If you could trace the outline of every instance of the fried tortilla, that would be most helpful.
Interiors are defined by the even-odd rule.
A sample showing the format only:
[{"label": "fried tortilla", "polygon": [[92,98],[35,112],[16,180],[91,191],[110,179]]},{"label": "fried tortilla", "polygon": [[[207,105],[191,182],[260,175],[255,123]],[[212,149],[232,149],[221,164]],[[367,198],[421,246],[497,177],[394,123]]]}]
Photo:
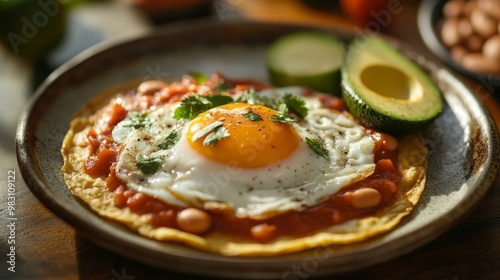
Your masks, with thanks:
[{"label": "fried tortilla", "polygon": [[427,157],[428,151],[423,137],[420,133],[403,136],[398,139],[398,163],[397,168],[402,176],[393,202],[389,205],[368,216],[353,219],[301,236],[280,236],[267,242],[259,242],[249,239],[222,233],[209,231],[203,234],[193,234],[173,228],[154,226],[149,215],[143,215],[133,212],[127,207],[118,207],[114,199],[115,194],[106,187],[106,178],[91,176],[85,172],[84,164],[88,157],[91,149],[87,136],[89,130],[94,125],[96,112],[108,103],[112,95],[108,92],[78,112],[69,129],[64,139],[61,152],[64,160],[62,171],[67,185],[72,194],[79,198],[100,216],[120,222],[141,235],[156,240],[182,243],[201,250],[229,256],[271,256],[300,251],[321,246],[349,244],[362,241],[379,234],[387,232],[396,227],[401,220],[410,213],[417,203],[424,189],[426,178]]}]

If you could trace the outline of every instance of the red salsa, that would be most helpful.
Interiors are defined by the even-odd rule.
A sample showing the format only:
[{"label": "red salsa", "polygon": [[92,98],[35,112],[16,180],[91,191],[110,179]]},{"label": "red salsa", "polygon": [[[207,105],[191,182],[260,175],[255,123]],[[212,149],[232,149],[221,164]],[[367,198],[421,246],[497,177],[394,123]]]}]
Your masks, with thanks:
[{"label": "red salsa", "polygon": [[[210,212],[211,224],[209,231],[214,231],[253,239],[260,242],[265,242],[280,236],[301,236],[356,218],[372,215],[379,210],[393,203],[401,176],[397,168],[397,140],[388,135],[367,129],[367,133],[375,139],[374,158],[376,165],[374,173],[365,179],[345,187],[325,201],[299,212],[293,211],[262,220],[255,220],[248,218],[238,218],[231,214]],[[94,177],[106,177],[107,188],[115,194],[115,206],[122,208],[128,208],[134,213],[150,216],[152,224],[157,227],[178,228],[176,217],[183,208],[170,205],[158,199],[130,189],[116,177],[115,168],[120,147],[110,136],[114,126],[126,117],[129,110],[145,110],[165,103],[178,101],[182,96],[191,92],[202,91],[206,94],[211,93],[214,88],[223,83],[230,88],[227,92],[231,95],[231,90],[243,90],[253,88],[260,89],[269,87],[250,80],[228,80],[218,74],[213,74],[203,86],[199,86],[192,77],[186,76],[179,82],[172,83],[165,88],[154,93],[142,94],[136,91],[132,91],[114,100],[96,116],[95,126],[89,130],[87,136],[91,151],[84,165],[85,172]],[[380,195],[379,201],[376,205],[367,207],[356,207],[353,201],[355,191],[366,188],[375,189]],[[346,110],[342,99],[329,95],[319,94],[323,106],[342,112]]]}]

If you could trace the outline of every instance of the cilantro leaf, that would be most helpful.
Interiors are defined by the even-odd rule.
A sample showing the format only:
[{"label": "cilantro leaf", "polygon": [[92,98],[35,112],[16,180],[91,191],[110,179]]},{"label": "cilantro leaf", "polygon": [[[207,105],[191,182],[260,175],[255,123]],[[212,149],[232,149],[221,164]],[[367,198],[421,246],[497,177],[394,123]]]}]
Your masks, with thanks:
[{"label": "cilantro leaf", "polygon": [[205,98],[209,101],[210,105],[210,108],[208,109],[215,107],[223,105],[234,102],[233,98],[231,96],[224,94],[220,93],[222,94],[214,94],[216,95],[211,94],[206,96]]},{"label": "cilantro leaf", "polygon": [[159,148],[164,150],[167,149],[171,148],[173,146],[178,142],[181,137],[181,135],[180,133],[176,131],[172,131],[158,146]]},{"label": "cilantro leaf", "polygon": [[239,97],[237,101],[240,102],[246,103],[252,105],[263,105],[269,108],[271,108],[275,109],[276,107],[271,100],[267,97],[259,95],[254,89],[251,89],[246,91]]},{"label": "cilantro leaf", "polygon": [[306,136],[306,142],[309,147],[312,150],[318,155],[326,159],[329,158],[328,152],[324,146],[322,141],[315,139],[307,138]]},{"label": "cilantro leaf", "polygon": [[257,114],[250,109],[249,109],[247,113],[243,114],[246,118],[253,122],[258,122],[263,120],[261,116]]},{"label": "cilantro leaf", "polygon": [[194,142],[200,139],[211,132],[213,130],[221,126],[223,126],[223,122],[219,121],[214,121],[216,122],[211,123],[195,133],[192,138],[193,143]]},{"label": "cilantro leaf", "polygon": [[295,120],[285,115],[279,114],[277,114],[270,117],[270,120],[274,122],[291,123],[295,121]]},{"label": "cilantro leaf", "polygon": [[229,132],[223,125],[216,127],[212,133],[208,134],[204,141],[203,142],[204,145],[213,146],[215,146],[218,142],[219,140],[230,136]]},{"label": "cilantro leaf", "polygon": [[181,119],[192,119],[200,113],[206,111],[209,106],[209,102],[205,98],[195,94],[189,96],[182,100],[180,106],[175,110],[174,114],[174,118],[178,120]]},{"label": "cilantro leaf", "polygon": [[233,102],[233,98],[225,94],[211,95],[204,96],[193,94],[182,100],[180,106],[175,110],[174,114],[174,118],[178,120],[181,119],[193,119],[199,114],[212,108]]},{"label": "cilantro leaf", "polygon": [[154,174],[161,166],[163,163],[163,157],[157,156],[145,157],[139,154],[136,158],[136,166],[140,169],[143,174],[148,175]]},{"label": "cilantro leaf", "polygon": [[202,84],[206,82],[208,79],[208,77],[204,74],[200,72],[198,72],[192,71],[188,73],[188,74],[193,77],[198,84]]},{"label": "cilantro leaf", "polygon": [[270,117],[270,120],[274,122],[278,122],[289,123],[296,121],[295,120],[289,117],[288,114],[288,108],[286,104],[283,103],[279,105],[278,110],[279,111],[278,114],[276,114]]},{"label": "cilantro leaf", "polygon": [[206,126],[202,129],[198,131],[193,135],[192,140],[193,142],[198,140],[205,136],[207,136],[203,142],[204,145],[213,146],[215,146],[219,140],[227,137],[230,136],[229,131],[224,127],[222,122],[220,121],[216,121]]},{"label": "cilantro leaf", "polygon": [[137,112],[129,112],[126,118],[122,123],[123,128],[124,127],[132,127],[136,129],[149,126],[153,123],[148,119],[147,118],[148,114],[146,113],[140,114]]},{"label": "cilantro leaf", "polygon": [[298,117],[302,119],[306,117],[308,113],[308,109],[307,108],[304,100],[297,96],[290,93],[286,93],[283,97],[283,100],[291,112],[298,116]]}]

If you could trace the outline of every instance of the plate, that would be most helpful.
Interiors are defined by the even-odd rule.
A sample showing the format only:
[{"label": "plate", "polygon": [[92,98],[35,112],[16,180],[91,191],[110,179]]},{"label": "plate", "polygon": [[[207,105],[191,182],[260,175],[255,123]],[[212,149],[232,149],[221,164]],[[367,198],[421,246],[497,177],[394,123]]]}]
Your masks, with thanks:
[{"label": "plate", "polygon": [[355,36],[351,31],[287,25],[244,22],[204,22],[199,21],[168,26],[155,33],[117,44],[97,46],[79,55],[53,72],[39,88],[20,118],[17,133],[17,155],[23,177],[32,192],[51,210],[95,243],[117,253],[147,264],[184,273],[233,278],[280,278],[298,277],[294,268],[299,267],[312,276],[349,271],[391,259],[415,249],[443,233],[481,201],[491,185],[499,168],[499,136],[491,117],[483,106],[460,80],[437,62],[421,55],[397,40],[385,38],[431,75],[443,93],[446,103],[443,112],[425,131],[430,150],[427,187],[417,207],[395,230],[362,243],[345,246],[322,247],[303,252],[274,257],[259,258],[255,257],[243,258],[214,255],[176,244],[160,242],[144,238],[120,225],[97,216],[67,190],[60,168],[63,164],[59,149],[74,113],[106,88],[137,78],[175,79],[189,71],[213,72],[219,71],[235,78],[249,77],[266,81],[265,51],[269,43],[280,36],[293,32],[308,30],[319,30],[336,35],[347,42]]},{"label": "plate", "polygon": [[490,74],[482,74],[471,71],[463,67],[453,59],[449,50],[442,42],[439,35],[439,30],[438,28],[443,18],[443,7],[448,0],[424,0],[421,4],[418,13],[418,26],[420,34],[428,48],[437,56],[450,67],[462,74],[463,74],[481,83],[487,89],[492,92],[494,92],[500,89],[500,77]]}]

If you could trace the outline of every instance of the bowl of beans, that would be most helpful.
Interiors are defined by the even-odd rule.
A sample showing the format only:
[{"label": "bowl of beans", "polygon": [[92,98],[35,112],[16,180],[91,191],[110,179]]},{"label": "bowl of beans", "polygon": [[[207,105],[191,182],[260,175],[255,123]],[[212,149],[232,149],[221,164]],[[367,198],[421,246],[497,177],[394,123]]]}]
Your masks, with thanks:
[{"label": "bowl of beans", "polygon": [[430,50],[448,65],[461,73],[478,80],[492,89],[500,89],[500,0],[424,0],[421,4],[418,16],[418,23],[421,36]]}]

